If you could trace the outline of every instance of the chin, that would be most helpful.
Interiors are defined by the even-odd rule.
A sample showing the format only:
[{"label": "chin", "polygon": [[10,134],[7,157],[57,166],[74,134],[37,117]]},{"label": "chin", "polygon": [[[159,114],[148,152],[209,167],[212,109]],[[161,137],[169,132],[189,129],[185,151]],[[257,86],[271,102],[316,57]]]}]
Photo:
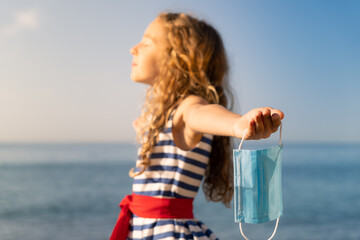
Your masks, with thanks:
[{"label": "chin", "polygon": [[147,81],[141,80],[137,80],[131,79],[134,81],[132,82],[140,83],[148,85],[152,85],[153,84]]},{"label": "chin", "polygon": [[142,82],[141,79],[135,76],[131,76],[131,80],[134,82],[140,82],[141,83]]},{"label": "chin", "polygon": [[138,78],[131,76],[132,81],[135,82],[149,85],[153,85],[153,80]]}]

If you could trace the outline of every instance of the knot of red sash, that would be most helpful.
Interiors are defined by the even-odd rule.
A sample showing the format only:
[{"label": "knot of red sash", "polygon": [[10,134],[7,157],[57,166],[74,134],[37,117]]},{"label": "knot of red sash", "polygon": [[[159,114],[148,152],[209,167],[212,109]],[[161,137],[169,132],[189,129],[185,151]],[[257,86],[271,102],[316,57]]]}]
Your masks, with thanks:
[{"label": "knot of red sash", "polygon": [[160,198],[148,196],[140,195],[132,193],[132,195],[128,195],[121,201],[119,205],[121,209],[118,219],[114,227],[113,231],[111,235],[110,240],[126,240],[129,230],[129,223],[132,213],[140,217],[145,218],[162,218],[185,219],[193,219],[193,199],[179,198]]}]

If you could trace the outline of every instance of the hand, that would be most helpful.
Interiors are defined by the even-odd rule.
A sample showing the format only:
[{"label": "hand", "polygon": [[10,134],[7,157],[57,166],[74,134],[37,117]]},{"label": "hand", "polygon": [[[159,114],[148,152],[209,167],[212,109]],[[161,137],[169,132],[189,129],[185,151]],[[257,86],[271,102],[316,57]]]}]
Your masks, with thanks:
[{"label": "hand", "polygon": [[135,130],[137,134],[140,130],[140,126],[141,122],[140,118],[136,118],[133,122],[132,124],[134,129],[135,129]]},{"label": "hand", "polygon": [[255,140],[270,137],[271,134],[277,131],[281,123],[281,119],[285,118],[284,117],[284,113],[282,111],[268,107],[263,108],[257,108],[253,109],[241,117],[235,125],[234,134],[236,138],[242,138],[245,131],[248,130],[244,138],[246,140]]}]

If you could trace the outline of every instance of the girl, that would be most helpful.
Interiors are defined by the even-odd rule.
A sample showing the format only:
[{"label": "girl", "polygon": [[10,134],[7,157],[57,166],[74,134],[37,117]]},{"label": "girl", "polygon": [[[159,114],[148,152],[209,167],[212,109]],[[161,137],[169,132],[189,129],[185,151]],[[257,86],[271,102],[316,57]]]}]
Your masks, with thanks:
[{"label": "girl", "polygon": [[247,128],[246,139],[256,139],[267,138],[278,129],[284,115],[281,111],[268,107],[254,109],[242,116],[228,111],[230,94],[227,88],[228,65],[225,51],[221,38],[216,30],[205,22],[183,13],[162,13],[148,26],[140,43],[129,50],[133,56],[131,79],[149,85],[141,117],[134,122],[141,145],[136,169],[131,169],[129,175],[134,178],[132,194],[125,197],[120,204],[121,212],[110,239],[218,239],[205,224],[194,218],[191,205],[204,176],[203,189],[208,200],[222,202],[229,207],[233,192],[230,137],[241,138]]}]

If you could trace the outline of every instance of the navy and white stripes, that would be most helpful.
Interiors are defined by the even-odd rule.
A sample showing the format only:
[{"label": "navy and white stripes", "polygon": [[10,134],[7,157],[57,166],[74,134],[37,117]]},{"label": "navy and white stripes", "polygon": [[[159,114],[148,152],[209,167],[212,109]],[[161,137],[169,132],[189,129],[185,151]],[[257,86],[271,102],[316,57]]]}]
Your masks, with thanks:
[{"label": "navy and white stripes", "polygon": [[[211,150],[212,135],[204,134],[202,138],[195,148],[189,151],[180,150],[174,143],[172,133],[172,114],[165,129],[159,135],[158,141],[150,155],[150,165],[144,173],[134,178],[132,191],[136,194],[144,195],[162,198],[195,198],[195,197],[200,186],[207,167]],[[164,239],[171,240],[178,239],[213,240],[217,239],[208,227],[196,219],[165,219],[143,218],[133,215],[130,222],[129,240],[147,240]]]},{"label": "navy and white stripes", "polygon": [[134,178],[133,187],[133,192],[137,194],[159,197],[194,198],[200,185],[208,163],[211,149],[212,135],[205,134],[195,148],[189,151],[182,150],[175,145],[172,134],[172,119],[170,119],[165,130],[159,134],[159,141],[154,147],[150,157],[150,165],[144,173]]}]

